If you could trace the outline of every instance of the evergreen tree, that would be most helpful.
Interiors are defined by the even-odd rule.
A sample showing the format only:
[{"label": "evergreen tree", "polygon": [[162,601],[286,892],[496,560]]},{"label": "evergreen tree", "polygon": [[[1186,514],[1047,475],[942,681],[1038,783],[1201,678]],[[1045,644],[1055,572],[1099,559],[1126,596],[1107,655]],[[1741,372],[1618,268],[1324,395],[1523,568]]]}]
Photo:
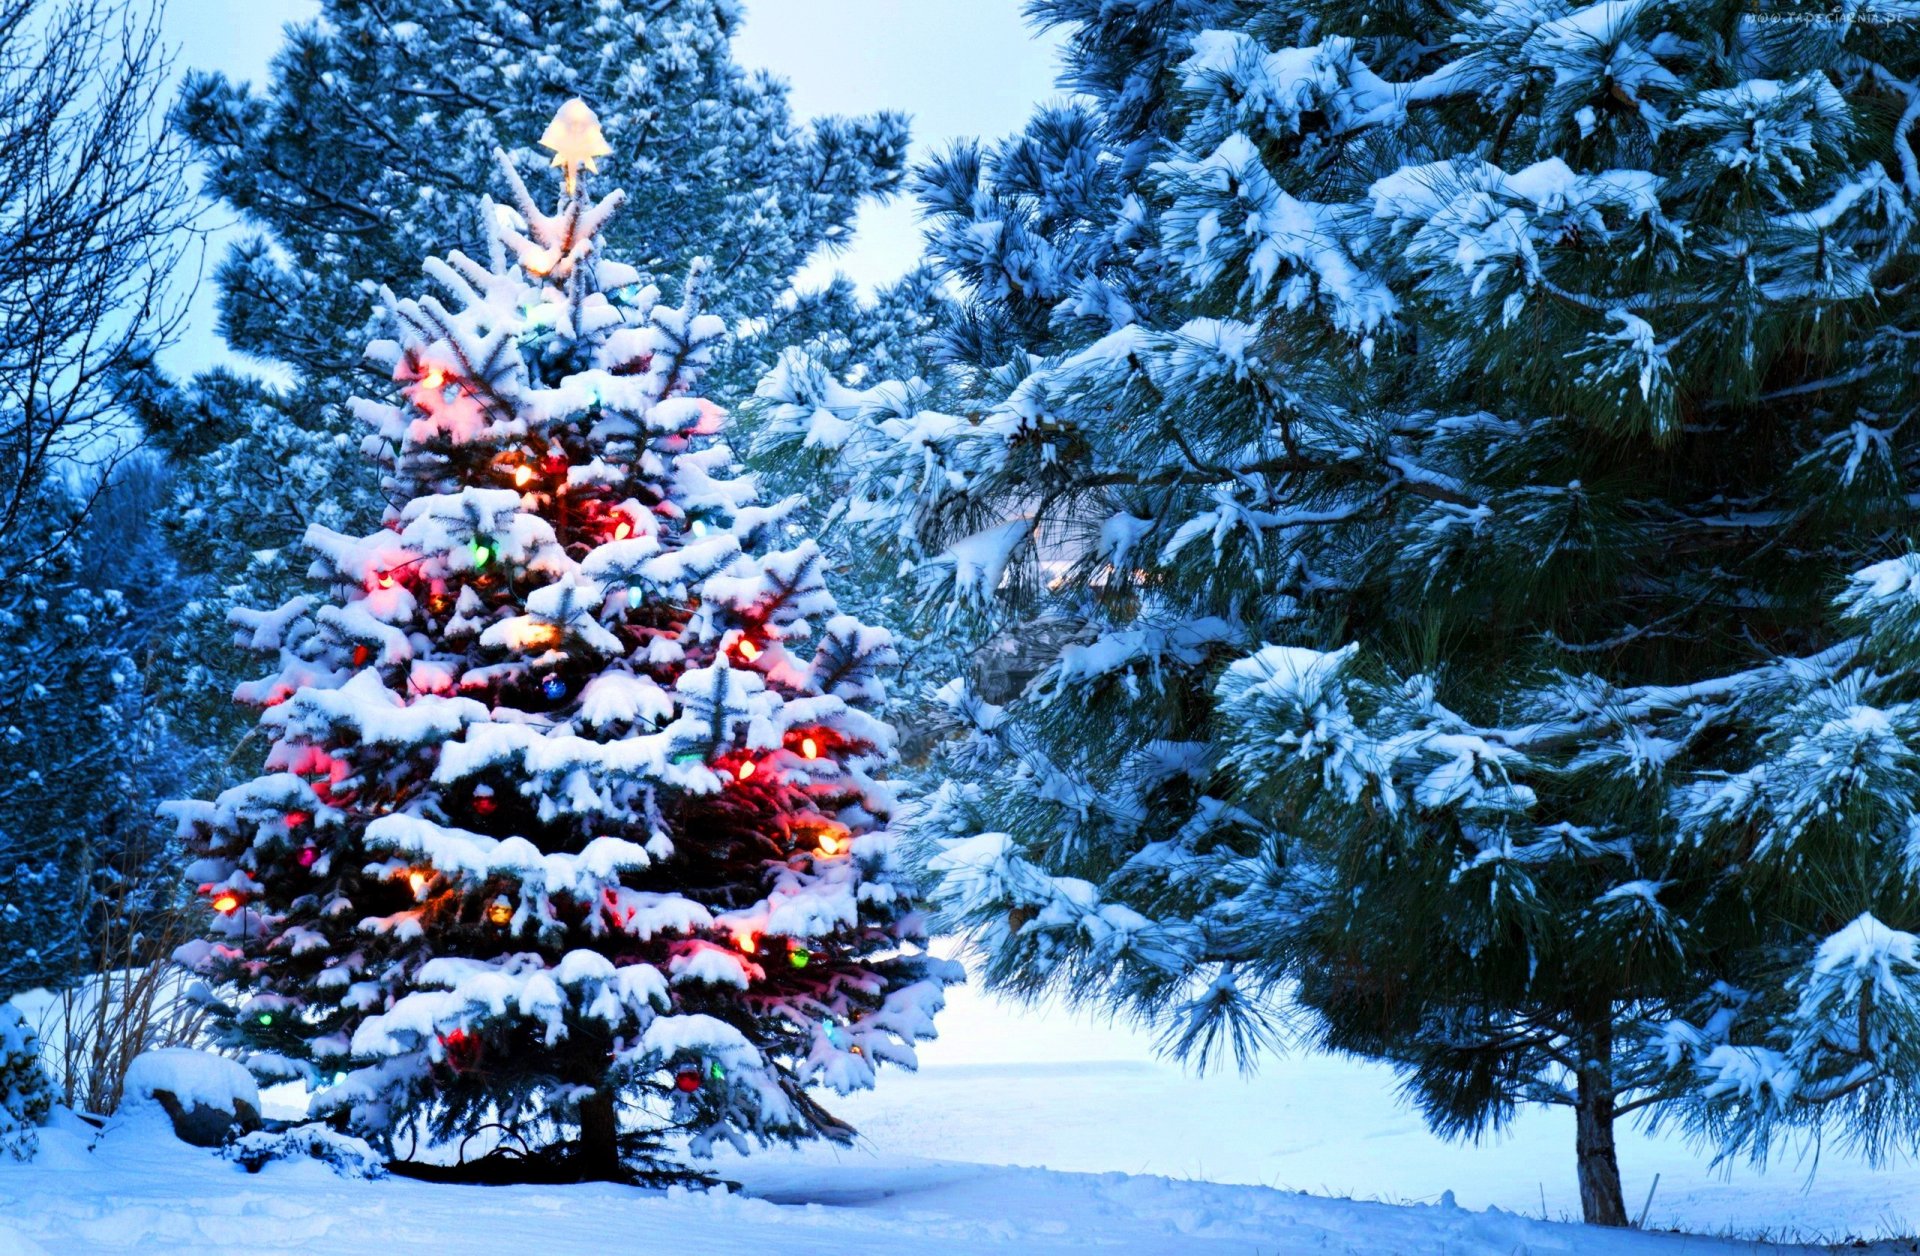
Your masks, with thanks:
[{"label": "evergreen tree", "polygon": [[527,144],[562,101],[575,96],[594,101],[609,127],[634,138],[622,153],[604,155],[609,177],[645,191],[607,236],[651,284],[675,281],[696,253],[711,257],[706,302],[728,320],[763,314],[815,251],[848,242],[859,202],[895,189],[903,177],[908,128],[901,114],[795,122],[782,83],[765,72],[749,73],[732,62],[730,42],[742,19],[739,0],[663,0],[588,8],[562,0],[424,0],[401,13],[363,0],[325,0],[318,22],[290,27],[263,94],[216,73],[191,72],[181,86],[175,117],[207,168],[207,191],[265,233],[232,249],[217,271],[223,334],[234,350],[293,368],[306,382],[335,379],[359,365],[351,336],[374,315],[373,284],[411,274],[418,258],[449,242],[479,246],[465,209],[474,188],[487,186],[495,147]]},{"label": "evergreen tree", "polygon": [[[908,129],[900,114],[795,121],[780,81],[735,65],[729,44],[742,19],[738,0],[663,0],[585,7],[570,0],[427,0],[402,12],[357,0],[325,0],[318,21],[290,28],[263,91],[206,71],[186,75],[172,117],[208,171],[204,189],[259,233],[233,246],[216,270],[221,333],[231,348],[272,368],[262,380],[218,370],[179,384],[150,373],[142,393],[144,423],[178,468],[182,506],[171,526],[181,562],[203,583],[175,638],[187,643],[166,663],[186,701],[180,719],[224,755],[242,728],[195,702],[244,678],[246,662],[228,651],[201,652],[231,607],[284,601],[302,575],[287,559],[310,524],[355,530],[373,526],[377,486],[356,454],[357,435],[337,385],[361,369],[355,347],[369,336],[379,284],[400,282],[431,249],[484,244],[463,207],[489,177],[495,146],[526,143],[565,98],[584,96],[636,143],[606,159],[609,175],[644,193],[607,227],[609,243],[669,292],[697,250],[712,258],[704,307],[733,325],[773,309],[795,271],[818,250],[846,243],[860,201],[890,194],[902,180]],[[716,349],[718,378],[757,378],[752,340]]]},{"label": "evergreen tree", "polygon": [[[1912,875],[1916,600],[1911,535],[1914,225],[1920,31],[1887,4],[1828,11],[1741,3],[1379,6],[1167,3],[1037,3],[1039,15],[1076,22],[1069,65],[1100,116],[1098,152],[1021,171],[1022,204],[1084,206],[1098,258],[1050,270],[1044,231],[987,265],[958,260],[1000,244],[991,229],[936,237],[935,258],[971,283],[979,325],[1036,354],[988,352],[941,390],[878,387],[824,398],[770,380],[790,437],[836,449],[858,478],[846,517],[901,543],[937,593],[981,603],[1031,656],[1034,679],[1009,703],[949,691],[973,737],[949,755],[958,772],[922,818],[951,912],[984,948],[995,984],[1101,999],[1161,1021],[1181,1053],[1258,1055],[1296,1000],[1322,1046],[1391,1060],[1437,1130],[1474,1136],[1531,1102],[1573,1106],[1586,1217],[1625,1223],[1613,1122],[1636,1109],[1682,1114],[1734,1149],[1762,1153],[1781,1124],[1831,1126],[1875,1152],[1914,1141],[1920,909]],[[930,207],[956,224],[995,210],[1001,170],[949,163]]]},{"label": "evergreen tree", "polygon": [[266,773],[207,802],[176,804],[215,928],[181,957],[236,990],[227,1032],[259,1073],[307,1079],[318,1106],[393,1151],[402,1133],[454,1140],[492,1122],[578,1176],[609,1177],[678,1128],[701,1153],[715,1140],[851,1138],[807,1087],[865,1088],[882,1062],[908,1065],[959,966],[930,957],[889,829],[891,728],[878,717],[891,639],[836,610],[817,546],[792,526],[798,498],[763,504],[716,436],[723,411],[693,391],[726,330],[704,307],[704,262],[670,307],[632,266],[607,259],[601,234],[627,199],[575,190],[600,138],[595,116],[577,99],[564,106],[547,136],[568,181],[557,211],[541,213],[501,153],[518,212],[483,204],[488,262],[454,252],[426,267],[443,296],[382,300],[387,334],[369,351],[402,389],[400,403],[355,402],[391,508],[370,536],[310,526],[305,543],[332,595],[235,615],[251,645],[278,654],[278,669],[240,694],[264,710]]},{"label": "evergreen tree", "polygon": [[0,620],[10,644],[0,661],[0,777],[0,866],[9,884],[0,908],[0,995],[71,982],[88,971],[103,910],[156,892],[156,871],[166,860],[168,843],[153,813],[181,756],[143,670],[156,611],[173,588],[164,551],[148,527],[147,511],[156,492],[153,466],[137,458],[121,463],[116,479],[97,492],[56,485],[42,488],[20,513],[23,535],[52,538],[51,547],[0,595]]}]

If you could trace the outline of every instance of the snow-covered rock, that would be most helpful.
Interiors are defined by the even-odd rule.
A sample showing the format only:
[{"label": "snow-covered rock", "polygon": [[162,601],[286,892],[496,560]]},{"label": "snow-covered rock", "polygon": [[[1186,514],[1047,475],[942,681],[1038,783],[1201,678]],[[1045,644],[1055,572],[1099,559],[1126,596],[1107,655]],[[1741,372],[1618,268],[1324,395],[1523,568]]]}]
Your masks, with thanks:
[{"label": "snow-covered rock", "polygon": [[127,1068],[122,1110],[135,1110],[152,1104],[164,1111],[179,1139],[197,1146],[220,1146],[235,1133],[249,1133],[261,1127],[259,1090],[254,1078],[236,1061],[207,1052],[185,1048],[161,1048],[140,1053]]}]

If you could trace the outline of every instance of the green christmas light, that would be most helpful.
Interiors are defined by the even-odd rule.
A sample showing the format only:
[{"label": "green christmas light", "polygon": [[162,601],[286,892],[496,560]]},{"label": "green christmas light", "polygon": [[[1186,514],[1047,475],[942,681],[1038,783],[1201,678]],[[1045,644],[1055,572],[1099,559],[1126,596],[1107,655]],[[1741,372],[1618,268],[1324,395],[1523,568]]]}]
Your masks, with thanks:
[{"label": "green christmas light", "polygon": [[273,1018],[270,1013],[262,1012],[258,1017],[258,1022],[263,1026],[268,1026],[272,1024]]},{"label": "green christmas light", "polygon": [[471,544],[472,564],[476,569],[485,567],[494,556],[490,546],[477,539]]},{"label": "green christmas light", "polygon": [[808,966],[811,959],[811,953],[807,948],[796,946],[789,952],[789,963],[796,969],[802,969]]}]

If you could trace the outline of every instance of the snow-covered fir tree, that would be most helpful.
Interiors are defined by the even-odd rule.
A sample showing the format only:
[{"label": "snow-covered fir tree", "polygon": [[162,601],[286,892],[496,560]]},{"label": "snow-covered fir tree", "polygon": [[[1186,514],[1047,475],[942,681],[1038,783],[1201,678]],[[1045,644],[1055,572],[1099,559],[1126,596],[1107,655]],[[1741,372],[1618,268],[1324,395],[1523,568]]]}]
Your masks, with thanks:
[{"label": "snow-covered fir tree", "polygon": [[0,621],[10,646],[0,660],[0,777],[0,869],[8,883],[0,904],[0,998],[36,986],[63,986],[89,972],[105,909],[133,898],[150,907],[172,898],[173,880],[157,885],[153,874],[165,863],[168,837],[153,815],[181,754],[142,668],[159,610],[175,587],[163,545],[150,525],[158,490],[154,467],[141,459],[122,462],[114,481],[96,493],[57,480],[29,494],[17,518],[21,536],[35,538],[42,548],[0,595]]},{"label": "snow-covered fir tree", "polygon": [[455,251],[426,265],[439,294],[382,302],[387,333],[370,350],[403,399],[354,403],[390,504],[380,529],[361,537],[313,525],[305,542],[329,594],[235,615],[244,637],[279,660],[272,674],[243,688],[269,740],[264,774],[207,802],[176,804],[215,928],[182,957],[231,989],[229,1035],[258,1073],[306,1079],[317,1108],[402,1155],[420,1138],[455,1141],[492,1122],[578,1176],[617,1177],[683,1130],[697,1154],[715,1142],[852,1136],[808,1091],[868,1087],[882,1063],[909,1065],[959,967],[924,953],[922,923],[895,857],[882,673],[895,659],[889,635],[836,611],[817,546],[792,525],[799,498],[763,503],[718,436],[723,410],[694,392],[726,329],[703,305],[707,267],[697,262],[675,306],[603,245],[626,194],[591,199],[583,188],[602,140],[593,113],[576,99],[546,133],[568,188],[553,213],[541,212],[502,153],[515,208],[482,204],[485,263]]},{"label": "snow-covered fir tree", "polygon": [[1300,1005],[1320,1046],[1390,1060],[1436,1129],[1471,1136],[1535,1102],[1573,1106],[1586,1217],[1624,1223],[1613,1123],[1634,1110],[1680,1114],[1734,1149],[1762,1152],[1781,1125],[1821,1124],[1878,1151],[1915,1141],[1920,983],[1913,802],[1920,719],[1920,559],[1912,555],[1915,209],[1920,197],[1920,27],[1909,7],[1540,2],[1398,7],[1175,0],[1117,6],[1064,0],[1034,5],[1038,16],[1072,23],[1068,75],[1094,112],[1083,144],[1015,142],[923,174],[936,262],[971,286],[969,368],[930,382],[844,390],[794,358],[762,386],[794,443],[835,452],[857,480],[844,519],[916,563],[934,595],[983,605],[1030,682],[1009,702],[956,681],[949,697],[973,735],[948,753],[956,773],[922,818],[951,918],[969,927],[996,985],[1106,1001],[1161,1021],[1180,1053],[1258,1055]]},{"label": "snow-covered fir tree", "polygon": [[[420,257],[450,246],[483,251],[464,206],[490,180],[495,146],[528,146],[557,106],[574,95],[594,101],[607,124],[636,142],[602,159],[609,176],[644,193],[607,226],[607,242],[670,294],[696,253],[711,258],[704,307],[733,325],[773,310],[795,271],[821,247],[846,242],[860,201],[892,192],[904,176],[907,123],[897,114],[801,121],[791,115],[783,82],[734,63],[730,43],[743,18],[739,0],[674,0],[584,5],[572,0],[427,0],[402,7],[324,0],[315,21],[292,27],[261,88],[202,71],[186,75],[172,117],[206,168],[205,189],[254,233],[231,247],[215,271],[222,334],[230,348],[271,368],[263,379],[219,369],[182,383],[150,378],[142,395],[145,425],[179,470],[180,508],[169,528],[183,563],[202,582],[173,639],[191,643],[169,660],[185,696],[228,690],[247,674],[244,657],[197,644],[219,638],[228,608],[284,600],[302,577],[294,552],[305,527],[370,528],[378,490],[357,455],[357,432],[340,402],[377,313],[376,289],[414,274]],[[203,706],[187,705],[177,713],[224,756],[244,729]],[[747,340],[716,349],[720,377],[758,378],[751,366],[772,353]]]}]

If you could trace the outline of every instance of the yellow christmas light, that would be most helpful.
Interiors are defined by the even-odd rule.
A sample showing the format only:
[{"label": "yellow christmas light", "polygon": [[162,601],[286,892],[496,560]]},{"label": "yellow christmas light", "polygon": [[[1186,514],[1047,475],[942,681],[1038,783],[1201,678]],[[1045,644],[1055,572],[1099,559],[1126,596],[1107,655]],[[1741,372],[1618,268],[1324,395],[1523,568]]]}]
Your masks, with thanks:
[{"label": "yellow christmas light", "polygon": [[509,647],[515,650],[524,651],[547,648],[556,645],[562,638],[562,630],[554,624],[527,619],[508,621],[503,627],[503,634]]},{"label": "yellow christmas light", "polygon": [[584,101],[576,97],[563,103],[538,142],[555,154],[551,164],[565,171],[567,193],[571,196],[575,190],[577,169],[583,165],[589,170],[597,172],[597,158],[614,152],[603,136],[596,114]]}]

